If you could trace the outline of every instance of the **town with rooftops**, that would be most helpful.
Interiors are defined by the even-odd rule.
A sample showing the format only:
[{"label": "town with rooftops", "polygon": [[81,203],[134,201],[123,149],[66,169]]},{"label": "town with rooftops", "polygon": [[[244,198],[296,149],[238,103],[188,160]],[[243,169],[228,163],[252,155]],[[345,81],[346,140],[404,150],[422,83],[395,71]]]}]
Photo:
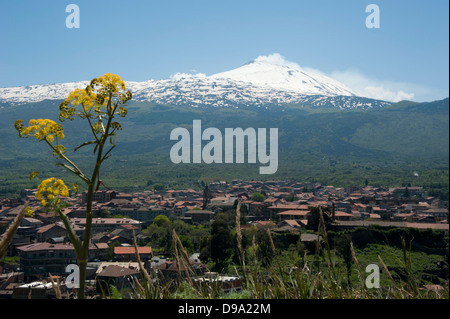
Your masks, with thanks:
[{"label": "town with rooftops", "polygon": [[[328,228],[337,231],[360,229],[411,229],[424,232],[428,231],[439,236],[449,236],[448,214],[448,202],[429,195],[420,187],[399,187],[386,189],[372,186],[344,188],[337,188],[316,183],[307,183],[280,181],[248,181],[234,180],[211,183],[203,189],[169,189],[147,190],[130,194],[107,189],[95,192],[93,209],[95,216],[92,223],[88,265],[86,277],[88,282],[86,295],[90,298],[100,298],[110,285],[122,289],[131,288],[134,279],[139,278],[142,267],[156,278],[169,278],[174,285],[191,275],[178,276],[182,267],[169,247],[152,247],[153,239],[149,228],[163,220],[191,227],[209,227],[219,215],[229,211],[234,217],[239,203],[242,223],[238,226],[242,229],[257,229],[270,226],[270,231],[274,236],[307,245],[315,245],[318,235],[308,227],[313,210],[321,207],[330,221]],[[68,266],[76,263],[75,251],[60,220],[55,213],[44,211],[35,196],[36,189],[25,189],[22,199],[3,199],[0,203],[0,230],[4,232],[26,202],[34,211],[33,216],[24,218],[8,248],[7,255],[0,263],[0,299],[52,299],[58,293],[60,298],[74,298],[76,288],[70,280],[71,272]],[[201,251],[205,244],[199,237],[208,236],[207,232],[199,235],[183,237],[189,252],[190,267],[198,274],[219,282],[224,293],[232,291],[237,292],[242,289],[242,278],[232,274],[211,271]],[[86,219],[86,191],[66,197],[67,206],[64,211],[77,235],[83,237]],[[420,289],[444,289],[441,285],[427,284]],[[58,282],[58,292],[53,287]]]}]

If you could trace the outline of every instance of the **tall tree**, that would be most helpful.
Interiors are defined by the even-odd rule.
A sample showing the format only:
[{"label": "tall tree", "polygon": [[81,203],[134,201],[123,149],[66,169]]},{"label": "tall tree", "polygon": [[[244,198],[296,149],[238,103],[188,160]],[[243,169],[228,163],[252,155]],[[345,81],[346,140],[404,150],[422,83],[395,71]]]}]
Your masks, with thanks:
[{"label": "tall tree", "polygon": [[[310,215],[308,218],[307,230],[308,229],[316,231],[317,231],[320,223],[320,208],[318,207],[310,207],[310,211],[311,211]],[[325,227],[327,230],[329,227],[332,223],[331,212],[329,212],[329,208],[328,207],[326,208],[322,208]]]},{"label": "tall tree", "polygon": [[226,216],[220,216],[223,214],[218,214],[215,220],[212,224],[211,229],[210,248],[210,252],[211,260],[216,264],[215,267],[216,270],[221,270],[224,266],[225,263],[232,253],[233,243],[234,243],[232,234],[227,222]]},{"label": "tall tree", "polygon": [[251,197],[251,200],[254,201],[259,202],[263,202],[265,200],[265,196],[262,194],[258,192],[254,192]]},{"label": "tall tree", "polygon": [[267,267],[271,264],[272,260],[275,255],[275,248],[273,240],[270,232],[270,228],[265,227],[261,227],[256,233],[256,240],[258,245],[257,250],[257,255],[263,266]]}]

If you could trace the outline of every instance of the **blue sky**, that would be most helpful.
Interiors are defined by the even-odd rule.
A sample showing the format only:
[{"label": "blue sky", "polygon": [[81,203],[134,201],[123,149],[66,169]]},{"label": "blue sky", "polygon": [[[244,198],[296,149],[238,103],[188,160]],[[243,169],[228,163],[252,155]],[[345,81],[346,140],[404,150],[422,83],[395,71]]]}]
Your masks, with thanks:
[{"label": "blue sky", "polygon": [[[447,0],[420,1],[414,0],[345,0],[341,1],[259,0],[230,0],[226,1],[204,0],[115,1],[55,0],[31,1],[1,1],[0,8],[0,87],[53,83],[87,80],[107,72],[119,74],[124,80],[139,81],[168,78],[175,73],[204,73],[208,75],[233,69],[262,55],[277,53],[301,66],[319,70],[354,88],[398,97],[409,97],[417,101],[428,101],[448,97],[449,75],[449,4]],[[66,28],[66,6],[73,3],[80,7],[80,29]],[[380,29],[366,28],[366,6],[372,3],[380,7]]]}]

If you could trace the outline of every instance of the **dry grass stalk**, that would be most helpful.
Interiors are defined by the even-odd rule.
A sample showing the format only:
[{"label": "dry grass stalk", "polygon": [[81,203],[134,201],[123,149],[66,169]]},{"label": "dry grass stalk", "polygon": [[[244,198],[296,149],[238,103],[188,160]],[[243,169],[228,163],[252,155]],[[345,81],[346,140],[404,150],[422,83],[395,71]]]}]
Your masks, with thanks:
[{"label": "dry grass stalk", "polygon": [[0,259],[3,258],[6,253],[7,249],[11,242],[26,213],[26,209],[28,205],[27,201],[20,210],[16,217],[4,234],[2,239],[0,242]]},{"label": "dry grass stalk", "polygon": [[237,239],[237,243],[240,254],[241,263],[244,268],[245,268],[245,251],[243,250],[242,241],[242,236],[240,220],[241,216],[240,209],[240,203],[237,204],[236,213],[236,225]]},{"label": "dry grass stalk", "polygon": [[267,232],[269,239],[272,251],[275,256],[276,254],[276,250],[273,240],[273,238],[272,238],[270,229],[268,227]]},{"label": "dry grass stalk", "polygon": [[145,295],[145,290],[143,286],[141,284],[137,278],[133,277],[134,283],[137,287],[137,290],[141,292],[141,296],[144,295]]},{"label": "dry grass stalk", "polygon": [[[174,252],[176,259],[179,272],[181,273],[181,269],[182,271],[183,269],[186,274],[186,278],[191,286],[192,288],[194,285],[191,278],[191,273],[195,274],[194,270],[191,268],[189,260],[189,256],[181,242],[174,228],[173,232],[174,250]],[[180,258],[180,256],[178,252],[178,248],[179,246],[181,252],[182,258]]]},{"label": "dry grass stalk", "polygon": [[306,274],[309,274],[309,270],[310,272],[308,265],[307,257],[307,253],[305,250],[303,258],[304,259],[304,263],[302,271]]},{"label": "dry grass stalk", "polygon": [[361,296],[359,296],[360,299],[362,295],[363,296],[367,297],[368,295],[367,286],[364,278],[361,271],[361,267],[360,267],[354,248],[353,243],[354,242],[350,241],[350,247],[353,261],[355,265],[361,285],[362,286],[364,290],[364,295],[362,290],[361,292],[360,290]]},{"label": "dry grass stalk", "polygon": [[394,285],[395,285],[395,281],[392,276],[390,272],[385,264],[382,259],[380,255],[378,255],[378,257],[380,261],[380,262],[387,274],[389,278],[390,278]]},{"label": "dry grass stalk", "polygon": [[392,282],[392,288],[394,289],[390,289],[393,293],[398,294],[400,294],[400,296],[394,296],[394,298],[402,298],[406,297],[402,294],[406,294],[408,298],[409,297],[412,297],[412,294],[401,287],[398,287],[395,280],[394,279],[391,274],[381,257],[381,256],[378,255],[378,257],[383,268]]},{"label": "dry grass stalk", "polygon": [[257,258],[256,241],[256,238],[254,233],[252,240],[252,246],[254,261],[254,266],[256,267],[258,265]]},{"label": "dry grass stalk", "polygon": [[320,207],[319,210],[319,219],[320,221],[318,229],[318,238],[317,242],[321,241],[320,240],[320,235],[319,237],[320,231],[324,237],[324,241],[326,245],[326,247],[328,259],[327,263],[330,268],[334,270],[334,264],[332,260],[331,253],[331,251],[328,238],[324,220],[323,215],[322,207]]},{"label": "dry grass stalk", "polygon": [[133,238],[133,242],[135,250],[135,254],[137,262],[138,262],[139,268],[143,275],[148,286],[149,285],[152,283],[151,277],[145,268],[140,257],[138,250],[137,243],[134,231],[132,233]]},{"label": "dry grass stalk", "polygon": [[356,256],[356,254],[354,250],[353,242],[351,240],[350,242],[350,247],[353,261],[354,261],[356,267],[357,273],[358,271],[358,276],[361,282],[364,283],[364,281],[360,268],[358,260]]}]

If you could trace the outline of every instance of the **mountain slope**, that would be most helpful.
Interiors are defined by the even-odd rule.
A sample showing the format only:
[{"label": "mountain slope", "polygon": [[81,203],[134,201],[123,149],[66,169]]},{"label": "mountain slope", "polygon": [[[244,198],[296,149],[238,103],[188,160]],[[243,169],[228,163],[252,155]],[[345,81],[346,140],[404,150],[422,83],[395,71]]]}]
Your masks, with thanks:
[{"label": "mountain slope", "polygon": [[[208,76],[201,74],[194,75],[182,74],[176,74],[169,79],[163,80],[152,80],[141,82],[126,81],[127,88],[133,92],[133,101],[144,101],[167,105],[201,107],[263,108],[276,107],[288,104],[293,104],[318,108],[328,107],[342,109],[377,109],[392,104],[388,102],[356,96],[353,91],[337,81],[317,72],[304,70],[295,64],[280,64],[274,55],[264,58],[259,58],[245,65],[233,70]],[[25,86],[21,87],[0,88],[0,106],[14,105],[47,100],[63,100],[74,88],[84,88],[89,81],[67,83]]]},{"label": "mountain slope", "polygon": [[[449,137],[449,100],[440,101],[410,104],[401,103],[369,112],[354,110],[344,112],[328,109],[319,111],[309,108],[287,107],[258,109],[211,108],[207,109],[161,105],[150,102],[129,102],[127,117],[121,120],[123,129],[117,137],[117,145],[111,158],[102,167],[102,180],[111,188],[144,186],[150,182],[185,181],[197,181],[203,178],[232,179],[296,179],[302,181],[317,181],[338,186],[362,185],[367,178],[372,185],[437,184],[448,185]],[[173,164],[170,159],[170,149],[177,141],[170,141],[170,132],[177,127],[185,127],[191,132],[193,120],[202,120],[202,129],[215,126],[222,132],[228,127],[279,128],[279,164],[277,174],[264,176],[259,174],[259,164]],[[42,177],[59,176],[73,183],[72,176],[53,163],[50,149],[32,139],[20,139],[14,128],[14,121],[18,119],[47,118],[57,120],[59,100],[26,104],[19,107],[0,108],[0,195],[31,187],[35,182],[28,179],[30,171],[39,171]],[[88,147],[72,152],[74,148],[83,142],[91,139],[89,129],[83,120],[63,122],[65,135],[64,144],[67,148],[67,154],[83,170],[90,171],[93,160],[92,150]]]}]

